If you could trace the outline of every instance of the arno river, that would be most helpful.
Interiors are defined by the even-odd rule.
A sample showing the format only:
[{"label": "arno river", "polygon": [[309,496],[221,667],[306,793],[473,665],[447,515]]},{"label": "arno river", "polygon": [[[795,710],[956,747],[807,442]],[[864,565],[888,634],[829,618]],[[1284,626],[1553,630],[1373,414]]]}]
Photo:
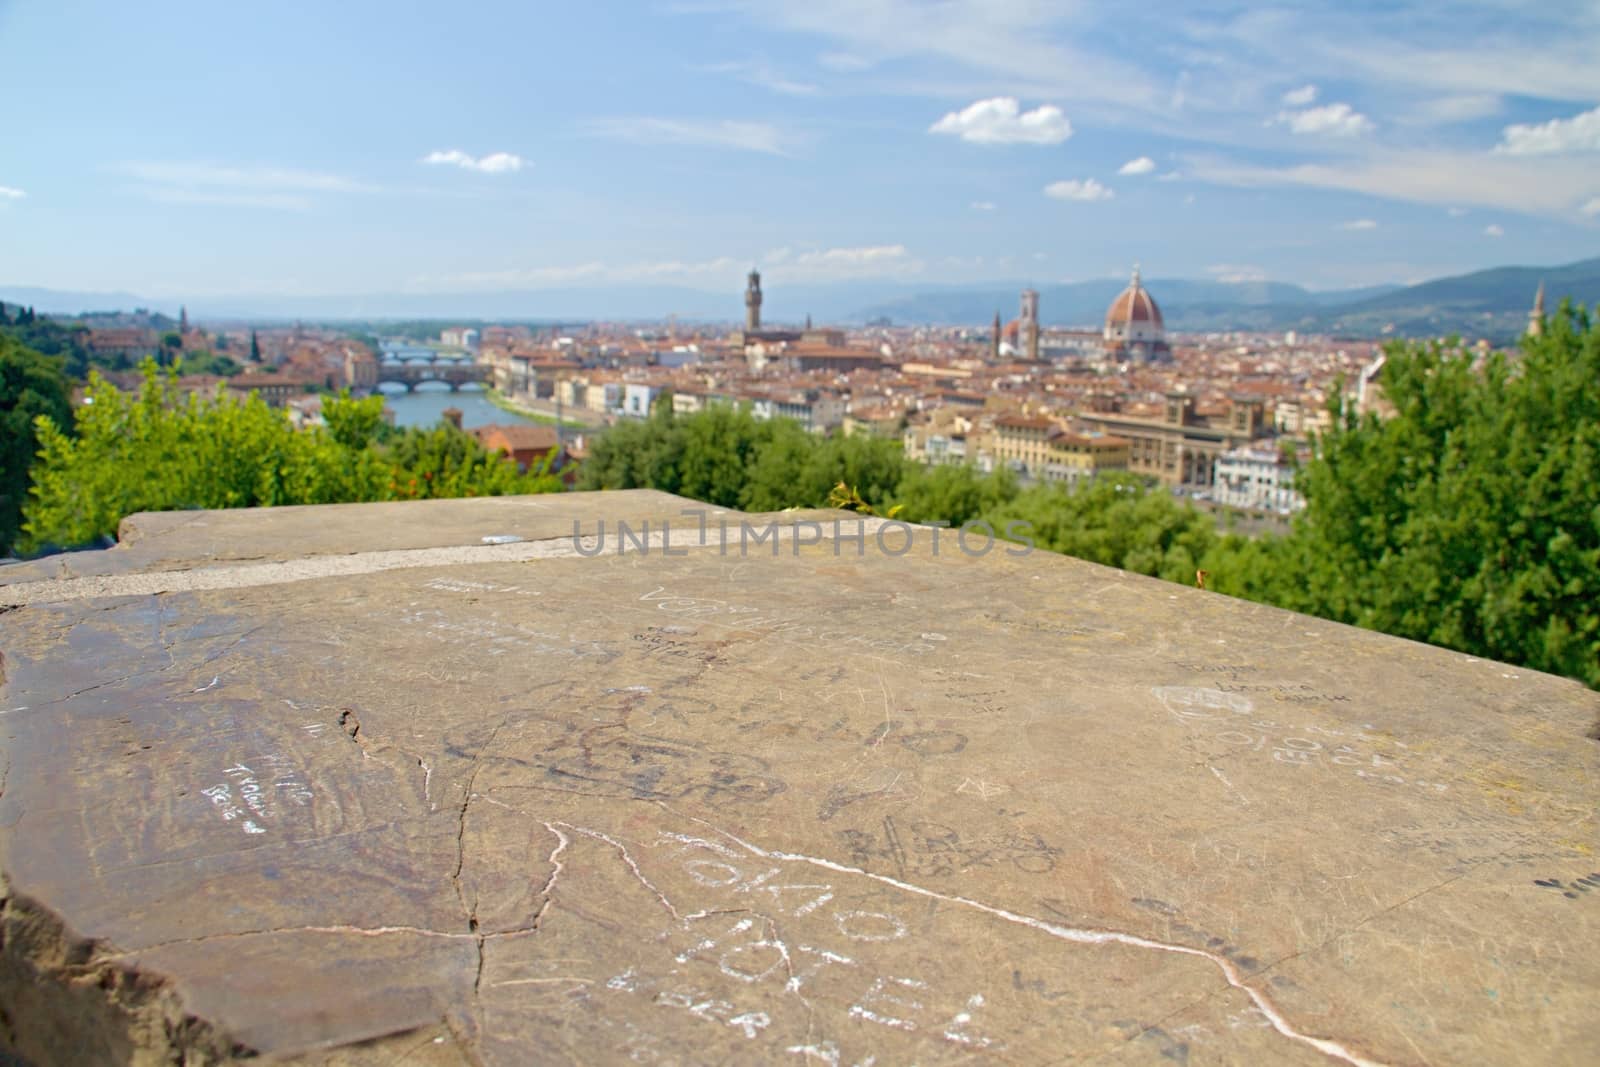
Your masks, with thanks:
[{"label": "arno river", "polygon": [[[388,407],[394,411],[396,425],[402,427],[428,427],[437,423],[447,408],[454,407],[463,411],[462,426],[468,428],[492,424],[506,424],[536,421],[497,407],[489,401],[480,387],[473,385],[454,392],[441,383],[425,383],[409,393],[400,385],[379,386]],[[403,343],[385,343],[382,355],[384,361],[427,359],[435,353],[428,346]]]},{"label": "arno river", "polygon": [[536,421],[497,407],[488,400],[481,389],[471,388],[453,392],[443,386],[426,386],[409,393],[399,390],[392,392],[384,391],[387,406],[394,411],[396,425],[402,427],[416,426],[427,427],[439,422],[446,408],[455,407],[463,412],[463,427],[469,428],[491,424],[507,424]]}]

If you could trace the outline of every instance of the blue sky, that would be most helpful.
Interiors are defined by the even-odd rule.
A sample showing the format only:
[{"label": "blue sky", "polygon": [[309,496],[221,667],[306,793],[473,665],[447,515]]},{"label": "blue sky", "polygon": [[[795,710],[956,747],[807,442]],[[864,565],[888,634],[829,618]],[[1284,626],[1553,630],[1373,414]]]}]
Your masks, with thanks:
[{"label": "blue sky", "polygon": [[1600,253],[1600,3],[1310,3],[1275,9],[1205,0],[1137,5],[1016,0],[686,0],[674,3],[154,3],[0,0],[0,97],[9,130],[0,149],[0,283],[196,298],[230,294],[437,292],[649,283],[736,290],[753,262],[773,285],[859,280],[937,283],[1020,279],[1043,283],[1125,274],[1136,259],[1152,277],[1274,278],[1323,288],[1412,280],[1506,263],[1560,263]]}]

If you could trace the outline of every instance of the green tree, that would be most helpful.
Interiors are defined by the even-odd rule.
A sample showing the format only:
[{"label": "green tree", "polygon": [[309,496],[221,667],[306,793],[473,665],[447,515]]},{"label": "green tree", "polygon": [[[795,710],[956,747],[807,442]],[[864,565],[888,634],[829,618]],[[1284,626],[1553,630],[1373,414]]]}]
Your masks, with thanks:
[{"label": "green tree", "polygon": [[174,365],[180,375],[210,375],[227,377],[239,373],[241,368],[237,362],[227,355],[215,354],[207,350],[199,350],[183,354]]},{"label": "green tree", "polygon": [[1030,524],[1035,545],[1091,561],[1191,585],[1206,556],[1216,547],[1218,537],[1212,519],[1189,505],[1175,500],[1164,487],[1152,487],[1140,477],[1121,474],[1102,477],[1072,489],[1057,485],[1036,485],[984,513],[984,519],[1001,531],[1012,520]]},{"label": "green tree", "polygon": [[416,499],[502,495],[561,491],[561,480],[549,472],[549,463],[520,475],[514,464],[498,453],[489,453],[474,437],[444,422],[432,429],[408,428],[388,446],[387,455],[393,465],[388,493],[396,499]]},{"label": "green tree", "polygon": [[32,351],[4,335],[0,335],[0,556],[8,555],[16,544],[21,527],[23,508],[32,481],[31,472],[39,446],[36,420],[44,417],[67,432],[73,424],[68,385],[59,360]]},{"label": "green tree", "polygon": [[1016,475],[1004,465],[987,475],[970,465],[943,465],[926,468],[909,464],[896,492],[897,499],[903,506],[901,517],[913,522],[945,521],[957,527],[997,509],[1013,500],[1019,491]]},{"label": "green tree", "polygon": [[126,395],[95,375],[73,439],[49,413],[33,422],[40,444],[33,491],[24,514],[24,548],[81,545],[114,533],[122,518],[137,511],[262,506],[554,491],[561,482],[544,472],[518,476],[513,464],[486,453],[472,438],[455,430],[403,434],[390,449],[376,444],[383,399],[328,398],[324,403],[325,428],[296,431],[282,412],[268,407],[256,395],[243,402],[221,395],[208,398],[178,393],[175,376],[146,361],[140,391]]},{"label": "green tree", "polygon": [[1383,421],[1344,408],[1299,481],[1309,504],[1287,541],[1273,549],[1272,575],[1243,592],[1317,615],[1585,680],[1600,687],[1600,390],[1600,334],[1586,309],[1563,304],[1539,337],[1524,338],[1521,357],[1479,356],[1453,343],[1390,345],[1381,383],[1396,415]]}]

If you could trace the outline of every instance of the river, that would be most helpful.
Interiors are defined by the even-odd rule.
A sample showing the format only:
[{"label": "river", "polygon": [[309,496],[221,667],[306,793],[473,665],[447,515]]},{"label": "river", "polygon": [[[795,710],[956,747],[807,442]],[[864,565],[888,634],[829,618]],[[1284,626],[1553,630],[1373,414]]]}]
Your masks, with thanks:
[{"label": "river", "polygon": [[431,427],[440,421],[446,408],[455,407],[463,412],[462,424],[465,429],[492,424],[511,424],[537,421],[495,406],[480,388],[469,388],[453,392],[441,385],[426,385],[408,394],[400,386],[392,392],[387,389],[382,390],[387,405],[394,413],[396,427]]}]

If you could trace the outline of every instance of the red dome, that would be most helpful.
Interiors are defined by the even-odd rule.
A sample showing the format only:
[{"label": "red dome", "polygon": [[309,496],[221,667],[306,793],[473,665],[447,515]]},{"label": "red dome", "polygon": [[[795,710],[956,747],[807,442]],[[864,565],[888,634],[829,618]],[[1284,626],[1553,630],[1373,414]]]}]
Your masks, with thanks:
[{"label": "red dome", "polygon": [[1135,323],[1147,323],[1157,328],[1163,328],[1162,316],[1156,303],[1148,291],[1143,288],[1136,270],[1132,283],[1111,303],[1106,315],[1106,326],[1131,325]]}]

